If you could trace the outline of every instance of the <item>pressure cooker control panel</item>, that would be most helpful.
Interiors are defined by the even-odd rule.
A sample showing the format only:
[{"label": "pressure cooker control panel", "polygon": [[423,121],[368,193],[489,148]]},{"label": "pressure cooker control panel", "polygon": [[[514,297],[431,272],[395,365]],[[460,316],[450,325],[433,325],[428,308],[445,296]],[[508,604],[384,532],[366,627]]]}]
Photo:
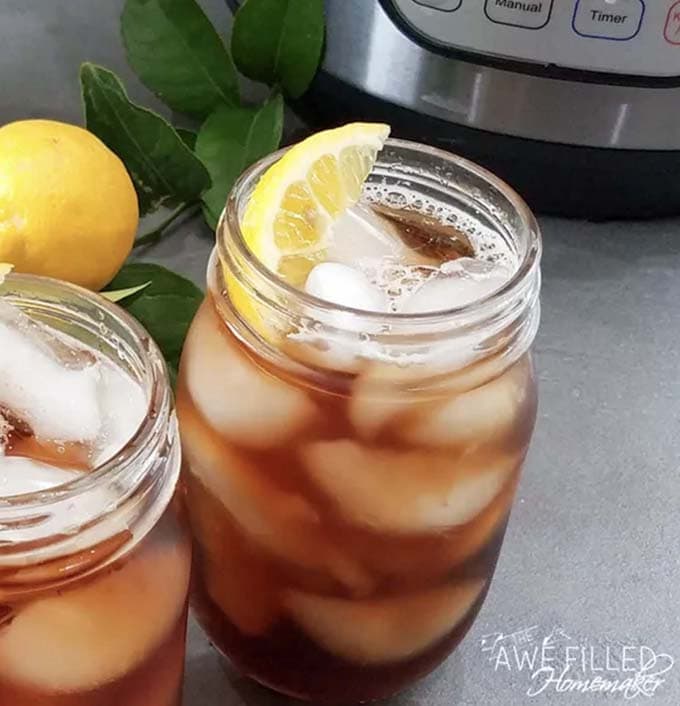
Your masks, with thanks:
[{"label": "pressure cooker control panel", "polygon": [[390,0],[405,21],[417,35],[439,46],[528,62],[592,71],[656,77],[680,77],[680,0]]}]

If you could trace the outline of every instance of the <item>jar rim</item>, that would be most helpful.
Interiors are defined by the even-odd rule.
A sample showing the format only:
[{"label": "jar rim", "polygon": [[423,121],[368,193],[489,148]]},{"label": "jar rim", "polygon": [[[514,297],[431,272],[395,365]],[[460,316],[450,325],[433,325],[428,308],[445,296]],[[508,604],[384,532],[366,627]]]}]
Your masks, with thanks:
[{"label": "jar rim", "polygon": [[419,152],[477,177],[506,198],[519,218],[527,239],[526,247],[514,273],[503,286],[489,294],[468,304],[445,309],[418,313],[376,312],[333,303],[310,294],[292,285],[266,266],[247,245],[240,226],[240,213],[244,198],[266,170],[281,158],[291,147],[284,148],[258,161],[243,173],[233,186],[217,226],[217,248],[222,263],[239,259],[261,280],[265,282],[272,295],[265,296],[265,304],[277,308],[276,295],[297,301],[312,312],[330,313],[335,312],[351,315],[365,321],[367,325],[386,324],[398,327],[405,324],[418,327],[455,326],[458,322],[468,324],[470,320],[481,321],[491,317],[504,303],[512,301],[518,294],[531,287],[539,275],[542,246],[540,229],[533,213],[521,196],[506,182],[478,164],[445,150],[413,141],[391,138],[385,142],[385,147]]},{"label": "jar rim", "polygon": [[[22,301],[32,300],[50,310],[65,313],[67,309],[66,300],[59,302],[58,294],[66,294],[70,305],[88,305],[104,315],[97,325],[100,331],[103,322],[114,336],[116,331],[127,333],[135,348],[133,352],[141,368],[139,372],[148,404],[142,422],[122,448],[111,457],[97,464],[91,471],[65,483],[43,490],[9,496],[0,496],[0,525],[10,521],[16,522],[21,513],[43,512],[56,503],[80,498],[97,487],[104,481],[108,483],[124,482],[128,486],[144,482],[143,474],[135,473],[135,466],[146,469],[143,458],[156,452],[156,446],[150,441],[164,435],[172,412],[172,393],[168,381],[165,362],[157,345],[137,320],[116,304],[97,294],[73,284],[42,276],[11,273],[0,285],[0,297]],[[31,290],[39,289],[41,296],[31,297]],[[55,296],[55,301],[51,303],[44,297]],[[2,527],[0,526],[0,540],[2,540]]]}]

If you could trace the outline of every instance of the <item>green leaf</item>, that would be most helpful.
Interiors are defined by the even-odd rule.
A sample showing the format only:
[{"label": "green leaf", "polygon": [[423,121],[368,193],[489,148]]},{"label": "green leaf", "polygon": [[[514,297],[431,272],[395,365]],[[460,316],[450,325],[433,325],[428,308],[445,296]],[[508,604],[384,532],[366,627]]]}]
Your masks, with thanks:
[{"label": "green leaf", "polygon": [[203,292],[187,279],[159,265],[148,263],[132,263],[124,266],[109,286],[116,290],[137,287],[146,282],[150,283],[144,290],[126,299],[122,306],[142,324],[156,342],[164,355],[173,380],[177,373],[182,349],[189,327],[203,298]]},{"label": "green leaf", "polygon": [[235,62],[240,71],[249,78],[272,85],[280,84],[288,95],[296,99],[307,90],[319,66],[324,36],[324,23],[323,0],[245,0],[237,12],[234,23],[232,39],[232,50]]},{"label": "green leaf", "polygon": [[204,215],[209,224],[214,228],[224,207],[230,190],[236,180],[245,169],[262,157],[276,150],[281,140],[283,125],[283,98],[278,94],[261,107],[235,107],[221,106],[209,117],[200,129],[196,143],[196,153],[208,170],[212,180],[212,187],[203,194]]},{"label": "green leaf", "polygon": [[228,51],[212,24],[195,0],[126,0],[121,19],[121,29],[129,63],[147,87],[175,111],[205,118],[219,103],[237,104],[239,99],[237,75]]},{"label": "green leaf", "polygon": [[209,227],[212,231],[216,231],[219,220],[221,213],[221,211],[219,215],[211,209],[204,203],[202,205],[202,212],[204,219]]},{"label": "green leaf", "polygon": [[81,67],[80,76],[87,128],[96,135],[121,158],[130,174],[136,189],[142,215],[154,210],[163,205],[170,205],[198,200],[201,193],[210,186],[209,174],[199,160],[184,143],[172,126],[152,111],[137,106],[130,101],[121,82],[114,73],[90,63],[84,63]]},{"label": "green leaf", "polygon": [[191,130],[183,128],[175,128],[179,136],[188,148],[193,151],[196,142],[197,134]]},{"label": "green leaf", "polygon": [[120,302],[147,288],[151,284],[150,280],[140,285],[123,289],[112,291],[112,290],[100,292],[100,295],[113,303]]}]

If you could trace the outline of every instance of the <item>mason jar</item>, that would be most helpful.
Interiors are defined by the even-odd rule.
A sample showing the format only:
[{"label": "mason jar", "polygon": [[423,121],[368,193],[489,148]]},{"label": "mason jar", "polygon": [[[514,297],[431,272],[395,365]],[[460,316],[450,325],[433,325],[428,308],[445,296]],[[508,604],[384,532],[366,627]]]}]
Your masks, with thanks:
[{"label": "mason jar", "polygon": [[[121,309],[84,289],[41,277],[13,275],[0,284],[0,357],[3,361],[0,384],[0,418],[4,426],[4,451],[0,453],[0,703],[15,706],[180,706],[184,663],[186,623],[192,545],[178,496],[180,448],[172,393],[161,353],[142,327]],[[29,392],[36,407],[29,410],[45,428],[73,427],[71,415],[82,414],[82,425],[91,425],[93,413],[101,415],[101,428],[109,440],[129,429],[119,446],[86,468],[84,443],[43,437],[7,399]],[[90,367],[104,364],[109,377],[97,389],[96,407],[89,408],[92,398],[79,396],[85,374],[99,384],[103,369]]]},{"label": "mason jar", "polygon": [[315,703],[350,703],[387,697],[431,671],[447,657],[467,633],[489,589],[536,416],[537,392],[530,351],[539,323],[540,233],[530,210],[511,188],[481,167],[445,152],[411,142],[388,140],[364,188],[364,199],[393,208],[406,202],[427,217],[444,212],[467,234],[490,233],[513,252],[517,266],[505,284],[492,294],[464,306],[414,314],[370,312],[324,302],[291,285],[266,268],[247,247],[239,226],[246,202],[262,174],[282,156],[275,153],[247,171],[233,189],[217,231],[217,247],[208,266],[208,292],[189,333],[180,370],[178,408],[185,461],[188,512],[196,549],[193,606],[212,643],[244,674],[276,690]]}]

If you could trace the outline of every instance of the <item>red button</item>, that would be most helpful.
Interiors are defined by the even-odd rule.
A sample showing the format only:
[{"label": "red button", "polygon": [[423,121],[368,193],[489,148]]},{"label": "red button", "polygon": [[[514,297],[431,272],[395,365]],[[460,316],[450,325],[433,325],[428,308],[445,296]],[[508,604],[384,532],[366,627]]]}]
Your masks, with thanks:
[{"label": "red button", "polygon": [[679,0],[670,7],[664,31],[664,37],[669,44],[680,45],[680,0]]}]

